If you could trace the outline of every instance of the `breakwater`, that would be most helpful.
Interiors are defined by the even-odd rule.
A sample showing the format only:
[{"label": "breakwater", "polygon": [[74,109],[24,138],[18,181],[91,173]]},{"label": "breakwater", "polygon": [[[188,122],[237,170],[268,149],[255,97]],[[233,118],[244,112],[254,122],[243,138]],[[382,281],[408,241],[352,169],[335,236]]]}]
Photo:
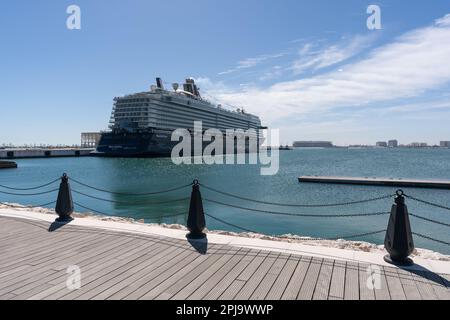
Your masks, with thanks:
[{"label": "breakwater", "polygon": [[17,168],[17,163],[10,161],[0,161],[0,169]]},{"label": "breakwater", "polygon": [[0,159],[15,159],[38,158],[61,157],[72,157],[89,156],[94,149],[74,148],[66,149],[68,148],[32,148],[30,149],[6,149],[0,150]]}]

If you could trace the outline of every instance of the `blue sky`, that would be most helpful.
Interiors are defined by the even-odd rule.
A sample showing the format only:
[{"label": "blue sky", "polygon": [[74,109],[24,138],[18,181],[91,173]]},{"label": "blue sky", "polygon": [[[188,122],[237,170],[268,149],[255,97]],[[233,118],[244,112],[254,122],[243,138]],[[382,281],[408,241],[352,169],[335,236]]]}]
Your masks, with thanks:
[{"label": "blue sky", "polygon": [[[449,0],[421,1],[297,1],[234,0],[156,1],[133,0],[125,1],[30,1],[19,0],[2,3],[0,10],[0,35],[1,43],[0,66],[1,110],[0,143],[29,144],[79,144],[80,132],[107,129],[113,96],[146,90],[159,75],[168,83],[179,82],[190,76],[196,78],[204,95],[213,100],[226,104],[242,106],[248,111],[260,115],[264,123],[280,130],[281,142],[287,143],[293,140],[316,139],[333,140],[336,144],[367,143],[394,138],[404,143],[419,141],[437,143],[441,140],[450,140],[450,15]],[[66,9],[71,3],[81,7],[81,30],[67,30],[66,25]],[[382,30],[368,30],[366,8],[372,4],[380,5]]]}]

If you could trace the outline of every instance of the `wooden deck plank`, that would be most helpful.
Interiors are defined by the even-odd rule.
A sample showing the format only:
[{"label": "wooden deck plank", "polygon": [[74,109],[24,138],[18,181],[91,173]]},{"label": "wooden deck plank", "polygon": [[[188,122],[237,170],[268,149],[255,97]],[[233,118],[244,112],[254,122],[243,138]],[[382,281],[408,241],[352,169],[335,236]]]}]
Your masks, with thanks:
[{"label": "wooden deck plank", "polygon": [[435,293],[439,300],[450,300],[450,288],[446,287],[445,283],[448,281],[445,276],[446,275],[438,275],[432,272],[426,272],[425,275],[430,282]]},{"label": "wooden deck plank", "polygon": [[127,288],[132,289],[136,281],[143,278],[144,276],[154,268],[158,260],[168,254],[172,254],[178,248],[168,248],[162,245],[155,244],[144,252],[149,258],[142,263],[128,270],[121,275],[115,278],[108,288],[98,294],[93,296],[92,299],[105,299],[109,298],[115,294],[122,293],[121,290]]},{"label": "wooden deck plank", "polygon": [[256,256],[254,260],[250,263],[238,277],[237,279],[243,281],[248,281],[254,273],[259,267],[268,255],[268,251],[259,251]]},{"label": "wooden deck plank", "polygon": [[369,266],[368,264],[360,263],[358,268],[359,272],[359,283],[360,299],[363,300],[375,300],[375,295],[374,288],[370,288],[367,282],[372,280],[370,279],[371,275],[368,270]]},{"label": "wooden deck plank", "polygon": [[[111,265],[115,265],[119,260],[114,258],[113,257],[108,257],[108,260],[102,263],[97,264],[93,270],[88,270],[83,273],[82,283],[88,283],[94,279],[94,280],[102,274],[107,273]],[[65,294],[67,289],[65,284],[65,280],[61,279],[56,279],[54,285],[54,286],[28,298],[33,299],[41,299],[50,297],[54,294],[55,298]]]},{"label": "wooden deck plank", "polygon": [[155,297],[151,294],[147,295],[147,293],[151,291],[156,287],[166,280],[170,278],[178,273],[182,277],[188,269],[185,269],[185,267],[193,263],[203,255],[197,252],[188,252],[185,258],[181,259],[163,272],[158,275],[145,284],[141,289],[136,292],[140,292],[134,296],[130,295],[130,299],[141,299],[143,300],[152,299]]},{"label": "wooden deck plank", "polygon": [[195,266],[194,269],[189,272],[182,277],[174,276],[173,279],[169,279],[167,285],[160,288],[155,289],[161,292],[156,296],[155,299],[160,300],[168,300],[172,298],[176,294],[187,285],[208,269],[222,257],[222,255],[227,253],[223,251],[219,254],[213,254],[208,257],[205,261],[201,262],[199,266]]},{"label": "wooden deck plank", "polygon": [[217,300],[228,288],[236,279],[249,264],[255,259],[258,252],[254,251],[248,250],[244,257],[241,258],[237,265],[226,274],[207,294],[203,299],[210,300]]},{"label": "wooden deck plank", "polygon": [[28,226],[21,224],[21,228],[16,228],[9,223],[7,224],[5,223],[0,231],[0,247],[2,250],[9,247],[13,244],[20,244],[26,243],[26,241],[33,238],[37,235],[43,231],[36,229],[31,230]]},{"label": "wooden deck plank", "polygon": [[[64,299],[71,299],[78,298],[84,300],[90,299],[97,294],[107,289],[112,285],[116,283],[116,278],[120,276],[124,272],[129,269],[140,265],[146,261],[150,258],[149,254],[144,250],[140,248],[135,248],[134,252],[125,260],[118,261],[116,265],[112,266],[108,271],[100,275],[94,276],[89,281],[83,285],[82,289],[71,293],[62,297]],[[109,285],[110,279],[114,282]],[[170,261],[173,261],[179,257],[177,257]]]},{"label": "wooden deck plank", "polygon": [[[110,296],[109,298],[114,300],[125,299],[130,299],[131,295],[135,295],[136,291],[141,289],[146,283],[156,277],[173,264],[183,259],[184,256],[190,252],[188,250],[180,247],[176,247],[171,250],[169,246],[167,252],[163,251],[158,255],[151,258],[151,263],[147,269],[146,267],[146,273],[141,274],[141,276],[133,282],[119,291]],[[146,289],[145,293],[150,290]]]},{"label": "wooden deck plank", "polygon": [[406,300],[406,297],[400,280],[398,275],[397,268],[384,266],[383,269],[386,278],[386,282],[390,294],[390,298],[393,300]]},{"label": "wooden deck plank", "polygon": [[[117,259],[114,259],[114,255],[111,253],[119,253],[124,252],[129,250],[129,248],[122,245],[121,246],[106,248],[108,249],[100,254],[98,254],[98,258],[93,261],[90,259],[86,259],[78,264],[82,272],[82,276],[84,276],[90,272],[94,272],[97,267],[97,272],[101,266],[104,266],[103,261],[106,260],[111,264],[115,263]],[[64,286],[67,279],[67,275],[66,271],[67,265],[63,268],[54,268],[52,269],[58,271],[51,276],[43,279],[42,283],[49,286],[55,287],[60,286]],[[17,296],[23,299],[26,299],[47,289],[41,288],[45,285],[39,285],[39,287],[35,286],[31,287],[25,292]]]},{"label": "wooden deck plank", "polygon": [[20,277],[16,282],[15,278],[14,281],[8,285],[7,286],[3,286],[0,290],[0,296],[11,293],[14,294],[14,290],[15,291],[21,288],[39,281],[39,280],[48,276],[54,273],[56,271],[50,270],[43,270],[37,275],[39,276],[24,276]]},{"label": "wooden deck plank", "polygon": [[[64,258],[67,257],[72,258],[73,251],[67,251],[63,254],[60,252],[56,252],[54,256],[50,259],[43,259],[41,263],[31,263],[30,268],[26,269],[14,274],[14,277],[10,277],[15,281],[20,281],[23,276],[30,277],[34,277],[39,276],[39,273],[43,270],[50,269],[59,261],[64,261]],[[68,261],[66,266],[76,264]],[[8,285],[8,281],[4,281],[4,285]],[[105,244],[105,247],[109,246],[109,244]],[[95,251],[98,251],[98,248],[95,248]],[[76,257],[80,258],[83,256],[78,256]],[[124,240],[119,238],[118,240]]]},{"label": "wooden deck plank", "polygon": [[[43,256],[44,254],[53,252],[59,248],[64,246],[68,244],[68,240],[74,242],[74,236],[72,235],[65,234],[60,237],[57,234],[56,236],[52,234],[46,236],[43,234],[39,234],[39,236],[33,238],[31,243],[29,242],[23,245],[25,249],[18,247],[12,244],[9,249],[2,254],[4,259],[0,265],[0,270],[11,267],[13,265],[18,262],[30,259],[34,256]],[[79,241],[82,237],[78,237]],[[38,251],[35,249],[40,249]]]},{"label": "wooden deck plank", "polygon": [[[396,299],[437,299],[450,300],[449,275],[438,275],[426,270],[411,271],[394,267],[380,267],[380,288],[372,289],[366,285],[371,273],[367,271],[367,264],[283,253],[225,245],[209,244],[207,252],[202,252],[187,241],[165,237],[67,225],[53,232],[48,231],[49,223],[36,221],[24,221],[14,218],[0,219],[0,298],[5,300],[40,299],[228,299],[248,300],[259,299],[375,299],[379,300]],[[66,285],[68,275],[66,271],[69,264],[81,267],[81,289],[70,291]]]},{"label": "wooden deck plank", "polygon": [[242,280],[236,279],[231,284],[223,293],[219,298],[218,300],[233,300],[237,294],[242,288],[245,284],[246,282]]},{"label": "wooden deck plank", "polygon": [[265,299],[268,293],[277,279],[285,265],[288,259],[284,257],[279,256],[271,267],[268,272],[262,280],[258,287],[256,288],[251,297],[252,300],[261,300]]},{"label": "wooden deck plank", "polygon": [[336,260],[334,263],[329,292],[329,299],[344,299],[345,280],[345,276],[346,262]]},{"label": "wooden deck plank", "polygon": [[223,255],[206,270],[174,295],[171,299],[176,300],[185,300],[203,284],[227,263],[235,254],[239,252],[239,247]]},{"label": "wooden deck plank", "polygon": [[306,276],[308,270],[311,263],[312,258],[307,256],[302,256],[298,263],[296,268],[281,298],[283,300],[296,300],[298,296],[304,280]]},{"label": "wooden deck plank", "polygon": [[397,270],[399,275],[400,281],[404,290],[407,300],[420,300],[421,296],[417,287],[410,272],[406,270],[399,268]]},{"label": "wooden deck plank", "polygon": [[320,271],[323,259],[314,257],[312,259],[306,275],[299,293],[297,299],[302,300],[310,300],[313,298],[314,290],[316,286]]},{"label": "wooden deck plank", "polygon": [[[181,269],[169,276],[158,284],[152,288],[141,297],[143,299],[155,299],[163,294],[169,288],[181,281],[190,276],[192,277],[193,273],[198,275],[199,274],[198,270],[203,264],[208,263],[208,260],[212,260],[215,261],[214,258],[218,258],[220,256],[217,254],[213,254],[218,251],[209,249],[209,253],[203,254],[198,255],[194,260],[189,263],[185,263],[181,265]],[[101,296],[95,298],[97,299],[101,298]],[[168,299],[167,294],[165,299]]]},{"label": "wooden deck plank", "polygon": [[346,264],[345,286],[344,291],[344,299],[347,300],[359,300],[360,298],[359,281],[359,268],[358,263],[350,261],[349,260]]},{"label": "wooden deck plank", "polygon": [[268,271],[276,261],[279,254],[272,256],[269,254],[256,270],[253,274],[248,280],[241,290],[235,297],[236,300],[248,300],[259,285],[264,277],[267,273],[267,269]]},{"label": "wooden deck plank", "polygon": [[[380,275],[379,282],[379,287],[375,287],[374,291],[376,300],[391,300],[387,279],[386,275],[382,266],[377,266],[377,272],[379,272],[379,277]],[[377,283],[376,286],[378,285]]]},{"label": "wooden deck plank", "polygon": [[83,242],[88,241],[95,239],[95,235],[86,235],[81,235],[76,236],[72,235],[67,235],[67,237],[61,238],[53,238],[50,235],[50,242],[42,241],[39,239],[34,240],[33,243],[37,245],[31,245],[28,250],[21,252],[17,252],[13,257],[9,256],[4,259],[7,259],[4,264],[0,265],[0,271],[11,268],[15,266],[19,266],[25,262],[28,264],[32,264],[35,260],[42,259],[52,256],[60,252],[66,252],[75,246]]},{"label": "wooden deck plank", "polygon": [[421,271],[417,271],[412,273],[412,277],[414,282],[415,282],[422,299],[425,300],[437,300],[439,299],[435,292],[425,274],[426,273]]},{"label": "wooden deck plank", "polygon": [[[218,286],[224,275],[228,274],[239,262],[241,258],[242,253],[246,254],[249,250],[243,247],[239,252],[239,253],[234,255],[219,269],[204,283],[200,286],[190,295],[189,295],[187,299],[192,300],[197,300],[204,299],[207,294],[215,287]],[[227,288],[223,288],[224,291]]]},{"label": "wooden deck plank", "polygon": [[334,260],[324,259],[322,263],[319,276],[317,280],[316,287],[314,291],[313,298],[315,300],[327,300],[329,295],[329,291],[331,282],[332,272],[333,274]]},{"label": "wooden deck plank", "polygon": [[285,260],[287,261],[283,268],[279,276],[268,293],[265,299],[270,300],[280,300],[286,288],[289,283],[294,272],[298,264],[300,259],[292,259],[292,256]]},{"label": "wooden deck plank", "polygon": [[[97,259],[89,258],[85,259],[77,264],[80,268],[82,272],[82,284],[83,282],[83,278],[89,274],[98,272],[104,268],[110,265],[115,264],[118,260],[115,255],[128,254],[130,251],[130,244],[122,244],[122,245],[111,247],[101,253],[97,254]],[[66,265],[61,269],[50,277],[43,279],[45,281],[45,287],[54,287],[58,286],[63,288],[67,279],[67,275],[66,271],[67,265]],[[29,290],[25,292],[18,295],[17,298],[26,299],[36,294],[48,289],[49,288],[42,288],[44,286],[40,285],[39,288],[35,286]]]}]

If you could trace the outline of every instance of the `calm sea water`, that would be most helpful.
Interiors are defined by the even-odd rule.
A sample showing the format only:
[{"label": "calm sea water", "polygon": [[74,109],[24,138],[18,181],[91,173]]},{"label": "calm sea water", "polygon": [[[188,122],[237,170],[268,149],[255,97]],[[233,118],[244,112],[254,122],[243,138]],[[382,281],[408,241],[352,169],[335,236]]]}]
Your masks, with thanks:
[{"label": "calm sea water", "polygon": [[[166,189],[190,183],[194,178],[211,187],[250,198],[271,202],[315,204],[342,202],[365,199],[392,193],[397,189],[390,187],[354,186],[298,183],[297,177],[301,175],[331,175],[450,179],[450,150],[442,149],[430,150],[410,149],[307,149],[280,152],[280,170],[276,176],[261,176],[259,165],[185,165],[177,166],[167,159],[58,158],[17,160],[19,166],[18,170],[0,170],[0,184],[19,187],[28,187],[45,183],[60,176],[63,172],[80,181],[101,188],[117,192],[140,193]],[[227,207],[204,201],[205,212],[231,223],[263,233],[278,235],[287,233],[317,237],[331,237],[357,234],[386,229],[388,216],[345,218],[294,217],[265,214]],[[141,204],[146,201],[158,202],[172,200],[190,196],[190,187],[167,194],[142,197],[119,196],[90,190],[72,182],[72,189],[110,200],[134,203],[126,205],[95,200],[73,193],[75,201],[89,208],[112,215],[142,219],[149,223],[185,223],[186,215],[161,219],[160,216],[183,212],[187,213],[189,202],[185,201],[156,205]],[[204,198],[246,207],[295,213],[318,214],[367,213],[391,210],[392,199],[349,206],[326,208],[291,208],[262,205],[231,198],[201,189]],[[437,225],[411,217],[413,231],[450,242],[448,227]],[[404,189],[408,194],[450,207],[450,190],[412,189]],[[409,211],[420,215],[450,223],[450,212],[407,200]],[[0,201],[5,201],[36,205],[56,200],[56,193],[32,197],[4,195],[0,193]],[[415,242],[417,247],[427,248],[450,254],[450,247],[416,237]],[[208,218],[207,228],[235,231],[239,230]],[[384,233],[359,239],[382,244]],[[76,211],[84,212],[89,211],[77,206]]]}]

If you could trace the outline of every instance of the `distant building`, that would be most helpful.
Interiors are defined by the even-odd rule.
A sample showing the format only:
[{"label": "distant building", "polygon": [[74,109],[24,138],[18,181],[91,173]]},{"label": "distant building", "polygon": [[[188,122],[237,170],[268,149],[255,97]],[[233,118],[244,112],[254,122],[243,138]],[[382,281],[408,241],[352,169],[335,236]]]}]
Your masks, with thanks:
[{"label": "distant building", "polygon": [[409,146],[409,147],[416,148],[423,148],[428,147],[428,144],[424,142],[412,142]]},{"label": "distant building", "polygon": [[294,141],[293,146],[293,147],[298,148],[330,148],[334,147],[333,143],[330,141]]},{"label": "distant building", "polygon": [[397,148],[398,146],[398,141],[396,140],[389,140],[388,143],[388,147],[393,148]]},{"label": "distant building", "polygon": [[81,133],[81,148],[95,148],[97,147],[101,137],[101,133],[97,132],[89,132],[85,133]]},{"label": "distant building", "polygon": [[383,141],[378,141],[380,142],[376,142],[376,146],[379,147],[386,147],[388,146],[387,142]]},{"label": "distant building", "polygon": [[440,147],[445,148],[450,148],[450,141],[440,141]]}]

